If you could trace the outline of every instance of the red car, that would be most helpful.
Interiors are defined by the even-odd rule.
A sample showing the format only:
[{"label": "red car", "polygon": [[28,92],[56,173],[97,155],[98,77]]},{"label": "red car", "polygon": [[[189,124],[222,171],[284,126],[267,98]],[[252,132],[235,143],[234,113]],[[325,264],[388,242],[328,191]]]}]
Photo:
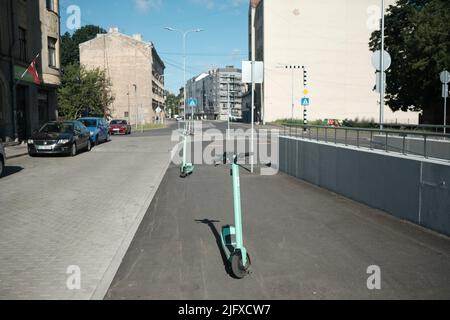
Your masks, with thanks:
[{"label": "red car", "polygon": [[120,134],[125,135],[127,135],[131,134],[131,125],[125,120],[112,120],[110,123],[109,127],[109,131],[110,135]]}]

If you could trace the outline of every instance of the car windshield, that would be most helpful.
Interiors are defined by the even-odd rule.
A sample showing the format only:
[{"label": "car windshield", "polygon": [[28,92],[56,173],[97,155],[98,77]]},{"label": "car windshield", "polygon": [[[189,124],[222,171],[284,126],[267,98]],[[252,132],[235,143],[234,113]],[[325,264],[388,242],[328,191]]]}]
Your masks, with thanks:
[{"label": "car windshield", "polygon": [[121,120],[114,120],[110,123],[113,125],[127,125],[127,121]]},{"label": "car windshield", "polygon": [[40,132],[43,133],[72,133],[74,128],[73,124],[69,123],[48,123],[41,128]]},{"label": "car windshield", "polygon": [[80,120],[80,122],[84,124],[87,127],[96,127],[97,125],[97,121],[95,120]]}]

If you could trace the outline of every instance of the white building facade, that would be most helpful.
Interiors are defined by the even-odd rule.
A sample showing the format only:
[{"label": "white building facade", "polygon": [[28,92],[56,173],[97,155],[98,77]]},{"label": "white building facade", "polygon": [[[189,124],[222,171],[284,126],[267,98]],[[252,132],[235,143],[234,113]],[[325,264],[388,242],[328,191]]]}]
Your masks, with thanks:
[{"label": "white building facade", "polygon": [[[379,121],[380,114],[379,95],[374,89],[376,82],[375,70],[371,64],[372,53],[369,49],[369,42],[372,32],[380,28],[381,0],[285,0],[281,1],[269,0],[251,0],[249,16],[249,38],[250,58],[264,61],[264,86],[256,88],[256,117],[267,122],[292,118],[292,100],[294,100],[294,118],[303,119],[304,109],[301,105],[301,98],[309,97],[311,105],[307,108],[308,120],[339,119],[361,119]],[[418,123],[418,113],[408,112],[392,112],[386,105],[385,110],[385,122]],[[307,88],[304,87],[304,75],[302,65],[307,72]],[[301,66],[293,71],[285,66]],[[395,3],[395,0],[386,0],[387,6]],[[309,91],[308,95],[303,94],[305,89]]]}]

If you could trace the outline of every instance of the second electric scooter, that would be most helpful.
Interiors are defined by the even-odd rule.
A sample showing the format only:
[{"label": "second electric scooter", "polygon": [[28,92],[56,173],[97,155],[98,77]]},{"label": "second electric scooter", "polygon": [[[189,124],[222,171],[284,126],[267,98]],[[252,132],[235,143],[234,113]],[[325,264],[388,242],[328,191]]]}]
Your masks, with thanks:
[{"label": "second electric scooter", "polygon": [[223,249],[230,264],[232,273],[236,278],[241,279],[248,275],[250,271],[251,262],[249,254],[244,246],[243,235],[242,215],[241,208],[240,179],[239,165],[238,162],[240,158],[247,157],[249,155],[245,155],[238,156],[234,154],[229,160],[228,155],[224,153],[223,162],[225,165],[230,160],[232,169],[231,170],[233,190],[234,214],[235,225],[224,226],[222,229],[221,237]]},{"label": "second electric scooter", "polygon": [[183,160],[181,168],[181,172],[180,176],[181,178],[185,178],[190,175],[194,172],[194,165],[191,163],[187,163],[187,140],[189,136],[189,134],[187,130],[186,129],[183,133]]}]

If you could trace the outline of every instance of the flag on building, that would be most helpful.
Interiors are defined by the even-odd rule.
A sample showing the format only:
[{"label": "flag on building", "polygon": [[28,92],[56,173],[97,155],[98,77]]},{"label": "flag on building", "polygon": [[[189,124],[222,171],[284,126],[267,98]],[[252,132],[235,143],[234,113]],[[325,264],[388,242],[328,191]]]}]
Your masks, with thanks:
[{"label": "flag on building", "polygon": [[38,54],[35,59],[31,62],[30,66],[27,68],[27,72],[31,75],[35,84],[40,85],[41,81],[40,81],[36,66],[36,61],[39,56],[39,54]]}]

